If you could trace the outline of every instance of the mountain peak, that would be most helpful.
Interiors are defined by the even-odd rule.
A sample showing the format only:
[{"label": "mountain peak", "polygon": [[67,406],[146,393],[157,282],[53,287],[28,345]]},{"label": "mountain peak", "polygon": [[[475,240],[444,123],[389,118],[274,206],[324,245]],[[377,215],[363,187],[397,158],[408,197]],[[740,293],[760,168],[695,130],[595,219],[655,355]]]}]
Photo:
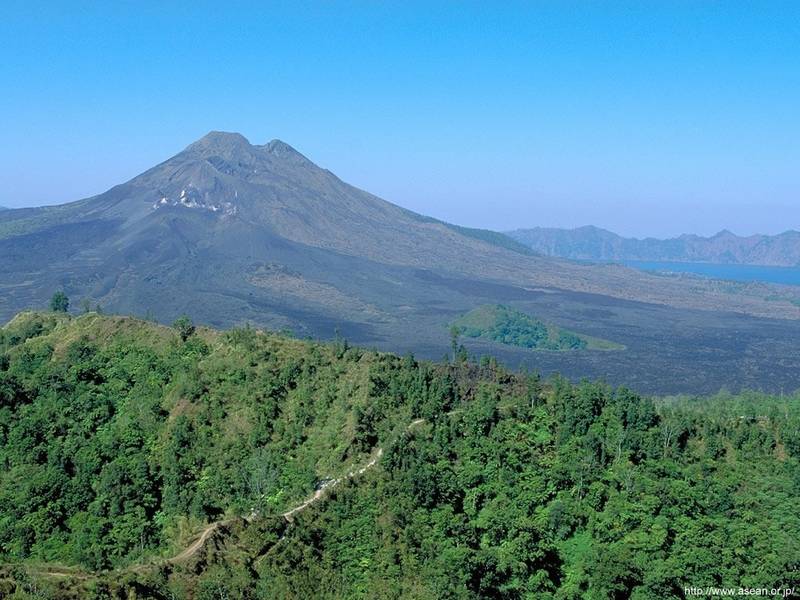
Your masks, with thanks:
[{"label": "mountain peak", "polygon": [[260,150],[281,162],[294,165],[308,167],[318,167],[304,155],[288,144],[279,139],[274,139],[264,145],[259,147]]},{"label": "mountain peak", "polygon": [[212,131],[190,145],[186,150],[198,150],[202,151],[213,150],[228,150],[240,148],[247,148],[251,147],[250,142],[241,134],[234,132]]},{"label": "mountain peak", "polygon": [[301,153],[288,144],[279,139],[273,139],[265,145],[263,147],[266,151],[278,157],[297,156],[305,158]]},{"label": "mountain peak", "polygon": [[285,142],[281,140],[276,138],[267,143],[265,146],[266,149],[273,152],[286,151],[291,151],[295,152],[297,151]]},{"label": "mountain peak", "polygon": [[237,132],[212,131],[187,147],[186,151],[190,153],[196,153],[206,158],[213,156],[229,157],[234,155],[240,157],[247,155],[257,160],[258,156],[270,155],[275,158],[297,163],[311,163],[306,157],[284,141],[275,138],[266,144],[260,146],[251,144],[247,138]]}]

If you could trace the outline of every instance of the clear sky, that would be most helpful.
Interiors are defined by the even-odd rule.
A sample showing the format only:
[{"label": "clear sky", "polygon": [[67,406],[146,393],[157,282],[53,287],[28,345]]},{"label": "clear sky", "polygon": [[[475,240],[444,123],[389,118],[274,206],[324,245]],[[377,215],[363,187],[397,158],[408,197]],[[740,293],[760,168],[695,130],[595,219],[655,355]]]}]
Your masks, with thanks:
[{"label": "clear sky", "polygon": [[143,2],[51,2],[3,0],[0,29],[0,205],[19,206],[65,202],[96,194],[163,160],[212,129],[242,132],[254,144],[280,138],[349,182],[413,210],[464,225],[499,229],[594,224],[632,235],[710,234],[725,227],[742,234],[800,229],[800,1],[482,2]]}]

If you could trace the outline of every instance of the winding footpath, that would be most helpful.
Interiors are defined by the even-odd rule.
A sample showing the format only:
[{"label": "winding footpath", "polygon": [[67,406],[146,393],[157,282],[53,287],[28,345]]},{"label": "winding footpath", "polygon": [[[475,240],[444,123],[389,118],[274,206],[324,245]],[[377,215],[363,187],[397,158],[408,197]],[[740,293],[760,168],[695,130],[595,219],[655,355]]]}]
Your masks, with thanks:
[{"label": "winding footpath", "polygon": [[[332,489],[341,483],[364,473],[375,466],[383,455],[383,449],[379,447],[371,460],[359,468],[351,471],[339,478],[328,480],[306,500],[294,507],[280,514],[290,524],[296,515],[319,501]],[[213,522],[206,527],[195,541],[177,555],[163,560],[161,564],[176,564],[187,561],[203,549],[207,541],[219,528],[233,523],[235,519],[231,518]],[[260,517],[256,511],[243,518],[246,522],[251,522]]]},{"label": "winding footpath", "polygon": [[[144,564],[133,565],[117,572],[140,572],[154,567],[172,564],[179,564],[189,560],[204,548],[209,539],[219,529],[235,522],[236,517],[216,521],[207,525],[193,542],[179,553],[173,556],[148,565]],[[321,500],[326,496],[328,492],[343,482],[363,474],[377,465],[383,455],[383,448],[378,447],[369,461],[358,468],[350,471],[341,477],[325,481],[308,499],[279,515],[291,524],[295,516]],[[53,565],[54,566],[32,571],[39,575],[63,578],[90,579],[91,574]],[[242,518],[248,523],[260,518],[257,510]],[[408,432],[423,423],[426,419],[420,418],[411,422],[407,428]],[[285,533],[273,547],[278,545],[285,537]]]},{"label": "winding footpath", "polygon": [[[379,447],[371,460],[359,468],[351,471],[342,477],[328,480],[306,500],[280,515],[291,524],[294,516],[321,500],[329,491],[341,483],[360,475],[377,465],[383,454],[383,449]],[[188,560],[203,548],[207,540],[218,528],[232,523],[235,519],[227,519],[210,523],[202,532],[198,539],[180,553],[171,558],[165,560],[164,563],[175,564]],[[413,420],[406,429],[409,431],[425,422],[425,418],[420,418]],[[243,518],[248,522],[252,522],[260,516],[255,511]]]}]

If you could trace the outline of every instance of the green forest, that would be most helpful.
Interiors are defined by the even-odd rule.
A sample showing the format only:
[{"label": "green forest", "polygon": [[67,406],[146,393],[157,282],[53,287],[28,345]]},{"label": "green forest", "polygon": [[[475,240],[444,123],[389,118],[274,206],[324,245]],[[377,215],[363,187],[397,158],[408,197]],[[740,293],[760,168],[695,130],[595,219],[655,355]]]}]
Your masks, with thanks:
[{"label": "green forest", "polygon": [[194,326],[186,317],[170,327],[128,317],[22,312],[0,331],[0,598],[118,598],[122,599],[413,598],[648,599],[685,597],[686,586],[785,587],[800,579],[800,395],[722,394],[706,398],[648,398],[596,382],[573,383],[509,371],[488,357],[475,364],[461,351],[445,364],[351,347],[343,338],[323,344],[247,328],[219,331]]},{"label": "green forest", "polygon": [[625,349],[621,345],[597,338],[582,335],[532,317],[518,310],[502,305],[482,305],[463,315],[451,323],[451,332],[471,338],[478,338],[502,344],[535,350],[564,351],[589,349],[596,350],[612,350]]}]

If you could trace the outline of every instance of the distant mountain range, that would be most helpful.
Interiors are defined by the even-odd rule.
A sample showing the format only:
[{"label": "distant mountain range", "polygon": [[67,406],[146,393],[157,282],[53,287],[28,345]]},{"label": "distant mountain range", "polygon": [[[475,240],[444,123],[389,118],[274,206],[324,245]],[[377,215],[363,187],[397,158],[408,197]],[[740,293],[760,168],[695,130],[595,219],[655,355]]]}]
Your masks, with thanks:
[{"label": "distant mountain range", "polygon": [[404,209],[345,183],[280,140],[256,146],[237,133],[212,132],[161,164],[97,196],[58,206],[8,210],[0,213],[0,320],[26,307],[45,307],[53,291],[64,289],[75,307],[100,305],[107,311],[145,316],[169,323],[184,312],[200,323],[223,327],[246,323],[273,329],[290,329],[300,336],[331,338],[338,333],[357,343],[438,359],[449,350],[448,323],[481,305],[500,304],[580,335],[609,340],[627,349],[618,351],[535,352],[479,339],[466,340],[470,352],[492,354],[514,366],[522,364],[545,373],[556,370],[574,377],[600,377],[647,391],[714,391],[722,385],[778,388],[800,380],[800,290],[653,275],[614,265],[584,265],[535,254],[520,242],[498,233],[455,226]]},{"label": "distant mountain range", "polygon": [[800,232],[791,230],[774,236],[764,235],[738,236],[725,229],[710,238],[687,234],[671,239],[647,238],[643,239],[625,238],[606,230],[591,225],[574,229],[542,228],[520,229],[507,232],[508,236],[530,248],[535,252],[542,255],[582,260],[615,261],[635,260],[640,261],[694,262],[761,265],[770,266],[800,266]]}]

